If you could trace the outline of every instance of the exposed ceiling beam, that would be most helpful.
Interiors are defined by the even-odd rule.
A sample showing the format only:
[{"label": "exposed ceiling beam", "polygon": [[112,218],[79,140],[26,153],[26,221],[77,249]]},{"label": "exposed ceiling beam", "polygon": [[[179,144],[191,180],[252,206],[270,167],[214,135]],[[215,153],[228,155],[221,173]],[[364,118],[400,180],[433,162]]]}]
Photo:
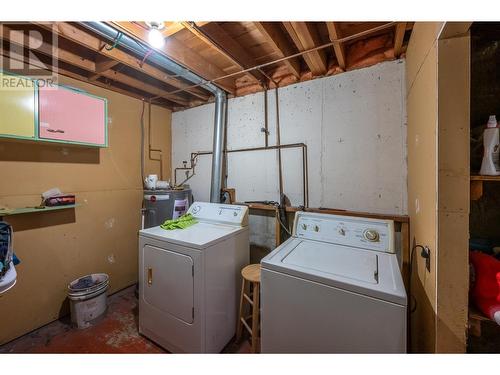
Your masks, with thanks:
[{"label": "exposed ceiling beam", "polygon": [[395,29],[394,42],[394,54],[396,58],[399,58],[401,54],[406,28],[406,22],[398,22]]},{"label": "exposed ceiling beam", "polygon": [[[187,68],[205,79],[210,80],[225,76],[226,72],[193,50],[188,48],[174,37],[165,38],[165,45],[158,50],[179,64]],[[111,22],[127,33],[148,43],[148,30],[130,22]],[[235,94],[235,81],[231,78],[219,80],[213,83],[222,88],[231,94]]]},{"label": "exposed ceiling beam", "polygon": [[[96,58],[95,62],[85,59],[69,51],[57,47],[56,54],[58,60],[85,70],[89,71],[88,81],[95,81],[99,76],[103,76],[125,84],[129,86],[151,94],[153,96],[160,96],[172,102],[186,107],[189,103],[187,100],[171,94],[153,85],[147,84],[139,80],[121,73],[117,73],[110,68],[118,63],[114,60],[103,57]],[[29,45],[42,45],[36,50],[32,51],[35,55],[41,53],[46,56],[52,57],[53,53],[53,47],[39,42],[39,39],[32,35],[27,34]],[[16,41],[9,37],[13,34],[9,33],[3,33],[3,38],[13,45],[19,45]]]},{"label": "exposed ceiling beam", "polygon": [[[305,22],[283,22],[284,26],[300,52],[301,51],[307,50],[315,47],[321,44],[317,30],[313,24]],[[326,73],[328,67],[327,62],[326,54],[324,50],[317,50],[303,55],[306,62],[313,75],[322,75]]]},{"label": "exposed ceiling beam", "polygon": [[106,78],[111,79],[115,81],[123,83],[131,87],[134,87],[142,91],[147,92],[156,96],[161,97],[170,101],[178,104],[182,106],[188,106],[189,104],[188,100],[178,97],[174,95],[170,94],[166,91],[153,85],[147,83],[140,80],[114,70],[107,70],[101,73],[101,75]]},{"label": "exposed ceiling beam", "polygon": [[346,70],[346,60],[345,49],[344,45],[336,40],[342,38],[338,24],[335,22],[326,22],[327,27],[329,35],[330,41],[334,42],[333,46],[335,55],[339,66],[342,70]]},{"label": "exposed ceiling beam", "polygon": [[[111,50],[107,50],[103,41],[91,34],[85,32],[69,23],[54,22],[49,24],[45,23],[36,23],[37,25],[55,33],[60,37],[64,38],[87,48],[104,56],[124,64],[136,70],[177,88],[181,89],[191,86],[171,76],[157,68],[146,63],[142,63],[136,58],[119,49],[115,48]],[[185,91],[203,100],[208,100],[210,95],[200,89],[194,88]]]},{"label": "exposed ceiling beam", "polygon": [[[271,47],[281,58],[292,55],[295,52],[287,40],[286,36],[277,23],[273,22],[254,22],[255,26],[260,32]],[[298,58],[293,58],[283,61],[292,75],[293,74],[296,78],[300,78],[300,62]]]},{"label": "exposed ceiling beam", "polygon": [[[195,23],[187,22],[183,22],[184,27],[212,48],[222,54],[241,70],[251,68],[257,64],[254,60],[243,47],[236,42],[221,26],[214,22],[209,23],[202,27],[197,26]],[[267,82],[267,78],[260,72],[255,70],[245,74],[257,82]]]},{"label": "exposed ceiling beam", "polygon": [[[128,91],[116,86],[98,81],[91,81],[86,77],[76,73],[60,67],[57,68],[57,73],[62,75],[103,88],[128,96],[133,97],[140,100],[148,99],[152,98],[152,95],[148,96],[141,95],[135,92]],[[29,65],[30,66],[45,69],[48,67],[39,61],[36,60],[17,53],[0,48],[1,50],[1,55],[13,60],[19,61]],[[172,110],[174,106],[170,106],[162,103],[163,104],[155,104]]]}]

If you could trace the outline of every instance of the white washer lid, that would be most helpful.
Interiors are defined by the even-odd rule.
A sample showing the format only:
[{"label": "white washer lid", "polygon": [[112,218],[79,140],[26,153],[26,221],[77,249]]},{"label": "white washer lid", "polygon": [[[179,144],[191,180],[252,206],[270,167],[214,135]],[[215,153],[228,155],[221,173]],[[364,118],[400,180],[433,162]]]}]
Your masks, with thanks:
[{"label": "white washer lid", "polygon": [[373,252],[367,252],[353,251],[349,248],[338,246],[333,249],[331,244],[321,243],[322,242],[313,243],[301,241],[282,259],[282,264],[289,264],[310,270],[311,272],[318,271],[327,274],[336,275],[369,283],[377,283],[378,275],[378,269],[377,254]]},{"label": "white washer lid", "polygon": [[335,244],[330,244],[318,241],[300,239],[295,237],[291,237],[261,260],[262,268],[330,286],[347,291],[364,295],[405,306],[407,305],[406,293],[395,254],[367,250]]},{"label": "white washer lid", "polygon": [[184,229],[165,230],[158,226],[146,229],[140,230],[138,235],[151,238],[197,249],[202,249],[210,246],[217,242],[222,240],[236,233],[245,229],[244,227],[230,225],[209,223],[203,222],[198,222],[198,223]]}]

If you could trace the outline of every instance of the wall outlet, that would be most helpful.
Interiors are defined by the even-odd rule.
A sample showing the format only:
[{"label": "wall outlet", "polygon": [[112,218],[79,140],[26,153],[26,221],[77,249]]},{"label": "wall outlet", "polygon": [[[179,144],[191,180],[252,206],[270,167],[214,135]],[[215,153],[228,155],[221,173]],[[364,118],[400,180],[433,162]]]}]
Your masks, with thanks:
[{"label": "wall outlet", "polygon": [[424,246],[421,251],[421,258],[422,256],[425,260],[425,263],[427,271],[430,272],[430,249],[428,246]]}]

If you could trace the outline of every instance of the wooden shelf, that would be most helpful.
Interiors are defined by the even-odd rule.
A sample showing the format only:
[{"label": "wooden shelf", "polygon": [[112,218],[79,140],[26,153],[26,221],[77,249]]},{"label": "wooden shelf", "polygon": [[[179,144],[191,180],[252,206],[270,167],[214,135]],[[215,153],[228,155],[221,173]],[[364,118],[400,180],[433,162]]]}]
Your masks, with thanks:
[{"label": "wooden shelf", "polygon": [[471,175],[470,178],[470,199],[474,201],[475,200],[477,200],[481,198],[483,194],[483,182],[500,182],[500,176],[491,176],[475,175]]},{"label": "wooden shelf", "polygon": [[0,217],[7,216],[23,214],[30,213],[38,213],[45,212],[62,210],[67,209],[71,209],[79,206],[79,204],[74,204],[72,205],[57,206],[49,207],[51,206],[37,207],[27,207],[8,209],[0,209]]},{"label": "wooden shelf", "polygon": [[[396,215],[380,214],[364,212],[343,210],[342,209],[324,208],[307,208],[303,209],[299,207],[287,206],[285,211],[292,213],[298,211],[302,211],[320,213],[350,216],[373,218],[385,220],[392,220],[396,222],[407,223],[409,222],[409,217],[404,215]],[[276,207],[272,205],[268,205],[259,203],[252,203],[236,202],[233,204],[241,205],[245,205],[254,210],[272,211],[276,211]]]}]

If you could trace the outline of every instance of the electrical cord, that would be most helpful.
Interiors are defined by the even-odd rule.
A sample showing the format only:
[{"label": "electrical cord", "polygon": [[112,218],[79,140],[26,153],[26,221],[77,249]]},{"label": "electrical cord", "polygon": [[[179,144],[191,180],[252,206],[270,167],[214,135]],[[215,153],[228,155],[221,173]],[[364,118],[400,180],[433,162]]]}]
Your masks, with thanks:
[{"label": "electrical cord", "polygon": [[[245,201],[244,203],[252,204],[253,203],[257,203],[267,205],[274,206],[279,209],[280,205],[278,202],[274,201]],[[290,236],[292,236],[292,234],[290,230],[285,226],[281,219],[279,214],[275,217],[277,217],[278,222],[285,232]]]},{"label": "electrical cord", "polygon": [[[424,258],[429,256],[430,255],[425,255],[423,254],[427,254],[428,249],[426,246],[420,245],[414,245],[412,248],[410,255],[409,269],[409,273],[408,292],[410,297],[410,301],[409,305],[410,309],[410,314],[416,311],[417,307],[417,302],[416,297],[412,295],[411,290],[412,275],[413,269],[414,255],[415,249],[420,248],[422,252],[422,255]],[[413,301],[413,308],[412,305],[412,299]]]}]

